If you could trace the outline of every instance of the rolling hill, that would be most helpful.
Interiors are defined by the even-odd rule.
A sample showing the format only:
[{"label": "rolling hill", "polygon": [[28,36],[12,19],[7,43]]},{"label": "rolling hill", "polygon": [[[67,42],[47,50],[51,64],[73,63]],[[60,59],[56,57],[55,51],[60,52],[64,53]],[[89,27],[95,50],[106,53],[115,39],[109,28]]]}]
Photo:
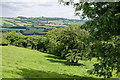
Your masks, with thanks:
[{"label": "rolling hill", "polygon": [[50,54],[43,53],[38,51],[24,48],[12,46],[0,46],[1,49],[2,47],[2,77],[5,78],[77,78],[87,78],[91,79],[91,77],[94,77],[95,79],[95,76],[90,75],[86,72],[89,70],[93,68],[93,63],[97,62],[96,59],[94,59],[91,61],[81,61],[79,62],[79,66],[73,66],[73,64],[69,63],[65,60],[60,58],[60,57]]},{"label": "rolling hill", "polygon": [[12,18],[8,17],[4,17],[0,18],[1,20],[2,18],[2,23],[0,23],[1,26],[0,31],[4,32],[2,33],[13,31],[19,32],[23,34],[24,35],[45,35],[47,31],[48,32],[50,30],[57,28],[62,28],[66,27],[71,24],[76,24],[80,25],[84,24],[85,21],[76,20],[74,19],[58,18],[42,17],[27,17],[17,16],[19,17]]}]

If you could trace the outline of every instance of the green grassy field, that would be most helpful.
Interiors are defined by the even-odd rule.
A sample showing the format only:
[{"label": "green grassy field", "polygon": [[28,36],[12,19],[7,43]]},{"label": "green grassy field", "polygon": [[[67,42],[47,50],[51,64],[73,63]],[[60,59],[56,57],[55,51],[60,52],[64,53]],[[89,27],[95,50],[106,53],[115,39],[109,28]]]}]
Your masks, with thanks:
[{"label": "green grassy field", "polygon": [[18,31],[22,30],[23,31],[27,29],[20,29],[12,28],[14,29],[6,28],[0,28],[0,30],[6,31],[9,30],[14,31]]},{"label": "green grassy field", "polygon": [[67,62],[67,61],[62,59],[59,57],[55,56],[51,54],[48,54],[44,53],[34,50],[19,47],[11,46],[5,46],[1,47],[0,45],[0,48],[2,48],[2,77],[5,78],[76,78],[74,77],[81,78],[88,78],[90,80],[90,79],[94,80],[90,77],[96,78],[98,78],[97,77],[93,75],[90,75],[86,72],[89,70],[93,68],[93,64],[97,62],[96,59],[94,59],[91,61],[79,61],[79,66],[72,66],[74,65]]}]

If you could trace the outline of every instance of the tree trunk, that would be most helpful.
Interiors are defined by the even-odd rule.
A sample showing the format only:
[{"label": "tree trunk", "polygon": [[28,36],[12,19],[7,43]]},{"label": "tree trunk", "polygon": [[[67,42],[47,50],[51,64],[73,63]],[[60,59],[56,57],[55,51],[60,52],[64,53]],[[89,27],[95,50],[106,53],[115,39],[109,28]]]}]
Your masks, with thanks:
[{"label": "tree trunk", "polygon": [[61,58],[64,59],[65,59],[65,55],[61,55]]},{"label": "tree trunk", "polygon": [[74,66],[77,66],[78,65],[78,61],[76,61],[75,63],[74,61]]},{"label": "tree trunk", "polygon": [[32,50],[34,47],[34,45],[32,45]]},{"label": "tree trunk", "polygon": [[74,63],[74,60],[72,60],[72,63]]}]

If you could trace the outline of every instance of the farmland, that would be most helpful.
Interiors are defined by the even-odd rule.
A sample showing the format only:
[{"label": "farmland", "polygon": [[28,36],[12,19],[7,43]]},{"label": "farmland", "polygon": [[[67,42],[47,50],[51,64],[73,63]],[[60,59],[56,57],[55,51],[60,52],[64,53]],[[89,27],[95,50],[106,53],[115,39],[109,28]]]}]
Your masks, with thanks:
[{"label": "farmland", "polygon": [[80,25],[84,24],[85,21],[76,20],[72,19],[61,18],[57,18],[41,17],[25,17],[19,16],[15,18],[5,17],[7,18],[0,18],[2,19],[2,23],[0,23],[1,26],[0,31],[4,32],[2,33],[14,31],[22,33],[24,35],[44,35],[49,31],[56,28],[64,28],[71,24],[76,24]]}]

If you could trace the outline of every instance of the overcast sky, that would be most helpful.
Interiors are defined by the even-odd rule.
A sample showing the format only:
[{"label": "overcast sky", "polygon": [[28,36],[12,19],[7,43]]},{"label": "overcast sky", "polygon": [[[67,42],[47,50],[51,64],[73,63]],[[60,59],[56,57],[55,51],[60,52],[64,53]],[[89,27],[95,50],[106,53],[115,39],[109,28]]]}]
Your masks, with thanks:
[{"label": "overcast sky", "polygon": [[48,17],[62,17],[66,18],[79,19],[79,17],[74,16],[74,12],[75,12],[73,7],[71,6],[65,6],[59,3],[58,4],[58,0],[2,0],[0,3],[0,4],[2,7],[2,16],[5,17],[15,17],[19,16],[32,17],[42,17],[40,16]]}]

